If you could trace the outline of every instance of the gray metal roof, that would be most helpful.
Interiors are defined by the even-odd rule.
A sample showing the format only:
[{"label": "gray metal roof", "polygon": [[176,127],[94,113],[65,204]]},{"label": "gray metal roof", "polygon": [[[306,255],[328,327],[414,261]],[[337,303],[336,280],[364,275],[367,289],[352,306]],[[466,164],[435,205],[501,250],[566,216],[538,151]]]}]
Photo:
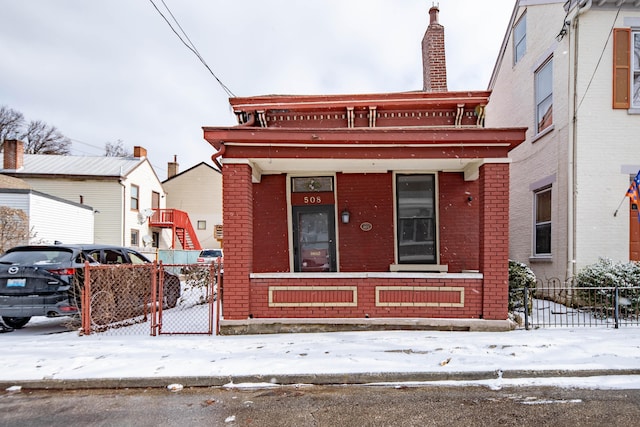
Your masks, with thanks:
[{"label": "gray metal roof", "polygon": [[13,174],[40,174],[63,175],[78,175],[87,176],[118,177],[125,176],[137,166],[144,161],[144,158],[133,158],[94,156],[74,156],[30,154],[24,154],[24,167],[17,170],[8,170],[0,169],[0,172],[4,171]]}]

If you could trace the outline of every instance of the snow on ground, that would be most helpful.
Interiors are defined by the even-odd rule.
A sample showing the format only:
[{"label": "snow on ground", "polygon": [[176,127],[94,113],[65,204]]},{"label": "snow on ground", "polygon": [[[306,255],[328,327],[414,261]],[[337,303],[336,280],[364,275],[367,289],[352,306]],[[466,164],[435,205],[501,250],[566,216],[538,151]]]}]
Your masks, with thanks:
[{"label": "snow on ground", "polygon": [[[640,374],[640,336],[638,329],[584,328],[557,328],[500,332],[387,331],[229,336],[187,335],[153,336],[145,335],[110,335],[96,334],[81,336],[76,332],[63,332],[63,319],[35,319],[23,329],[0,335],[4,350],[0,362],[0,382],[30,380],[61,379],[144,378],[262,375],[266,377],[284,375],[309,374],[408,373],[504,372],[514,370],[635,370]],[[551,385],[596,388],[640,388],[640,375],[611,375],[594,377],[506,378],[478,381],[441,381],[428,384],[459,385],[477,384],[496,388],[509,385]]]}]

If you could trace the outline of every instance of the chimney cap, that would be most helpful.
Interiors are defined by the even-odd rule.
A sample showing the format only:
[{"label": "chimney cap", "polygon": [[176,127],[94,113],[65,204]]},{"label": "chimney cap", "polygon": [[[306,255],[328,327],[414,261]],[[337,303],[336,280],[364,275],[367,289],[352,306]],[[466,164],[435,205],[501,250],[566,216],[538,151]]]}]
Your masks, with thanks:
[{"label": "chimney cap", "polygon": [[439,6],[435,4],[429,9],[430,20],[430,24],[429,25],[435,24],[439,24],[438,20],[439,10]]}]

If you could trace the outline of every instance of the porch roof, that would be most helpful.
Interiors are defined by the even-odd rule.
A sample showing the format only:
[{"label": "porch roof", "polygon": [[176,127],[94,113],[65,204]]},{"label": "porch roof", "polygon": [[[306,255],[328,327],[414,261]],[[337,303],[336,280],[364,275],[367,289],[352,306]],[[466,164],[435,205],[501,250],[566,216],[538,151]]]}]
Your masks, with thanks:
[{"label": "porch roof", "polygon": [[464,172],[466,180],[477,179],[479,167],[485,163],[508,162],[508,152],[524,141],[526,128],[504,128],[498,129],[438,127],[322,128],[271,128],[247,126],[230,127],[203,127],[205,139],[218,151],[211,158],[217,162],[217,158],[224,157],[224,163],[247,163],[253,168],[253,182],[259,182],[261,175],[266,174],[315,172],[319,171],[352,173],[423,170]]}]

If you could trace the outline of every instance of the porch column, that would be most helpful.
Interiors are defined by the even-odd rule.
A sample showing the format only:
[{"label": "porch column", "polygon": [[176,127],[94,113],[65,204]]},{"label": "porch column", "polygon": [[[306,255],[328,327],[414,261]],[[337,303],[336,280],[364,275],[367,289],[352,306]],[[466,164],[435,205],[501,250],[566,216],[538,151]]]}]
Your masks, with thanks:
[{"label": "porch column", "polygon": [[500,163],[498,164],[486,164],[481,167],[479,176],[480,182],[480,270],[483,274],[483,318],[489,320],[505,320],[508,316],[508,255],[509,233],[509,163]]},{"label": "porch column", "polygon": [[251,167],[246,164],[224,164],[223,169],[223,211],[225,270],[223,285],[222,312],[224,319],[231,320],[239,320],[248,319],[250,312],[250,280],[249,276],[253,268],[253,196],[251,174]]}]

